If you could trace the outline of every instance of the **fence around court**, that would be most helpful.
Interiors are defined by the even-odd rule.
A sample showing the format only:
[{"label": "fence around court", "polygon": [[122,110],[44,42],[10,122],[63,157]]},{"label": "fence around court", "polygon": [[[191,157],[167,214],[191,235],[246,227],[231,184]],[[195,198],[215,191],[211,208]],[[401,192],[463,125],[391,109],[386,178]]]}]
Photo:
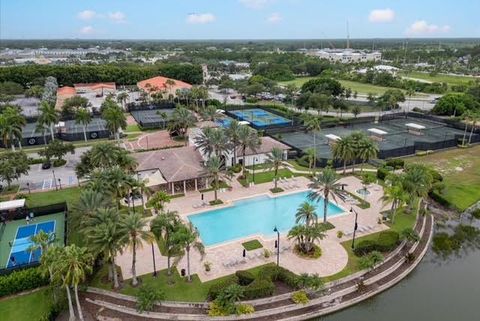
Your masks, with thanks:
[{"label": "fence around court", "polygon": [[165,102],[157,103],[130,103],[126,105],[127,109],[129,112],[133,111],[142,110],[146,110],[167,109],[174,109],[176,106],[176,104],[172,102],[163,101]]},{"label": "fence around court", "polygon": [[[380,127],[388,131],[385,141],[379,143],[380,147],[378,158],[383,159],[413,155],[419,151],[438,150],[455,147],[462,141],[466,129],[466,140],[470,140],[470,131],[472,134],[470,143],[480,143],[480,129],[469,126],[465,129],[465,124],[434,116],[415,113],[396,113],[384,115],[380,117],[372,117],[352,119],[339,122],[334,122],[322,128],[339,136],[343,136],[355,131],[364,131],[369,128]],[[291,147],[299,156],[303,156],[307,148],[313,147],[312,135],[306,131],[303,126],[296,127],[267,129],[265,133]],[[327,140],[322,136],[318,135],[316,144],[317,148],[317,166],[323,166],[330,164],[336,167],[342,166],[343,162],[331,159],[331,152]],[[410,135],[405,127],[406,122],[416,122],[426,126],[424,136]]]},{"label": "fence around court", "polygon": [[[19,209],[13,212],[11,212],[6,216],[7,224],[9,220],[16,220],[25,219],[26,215],[33,211],[35,217],[39,217],[47,215],[60,213],[64,213],[64,244],[67,244],[68,218],[68,207],[66,201],[61,203],[57,203],[45,206]],[[33,262],[31,263],[18,265],[14,267],[0,269],[0,275],[6,275],[18,270],[34,267],[39,265],[39,262]],[[6,228],[6,223],[2,223],[0,229],[3,228],[3,230]],[[0,235],[0,240],[2,240],[3,232]]]}]

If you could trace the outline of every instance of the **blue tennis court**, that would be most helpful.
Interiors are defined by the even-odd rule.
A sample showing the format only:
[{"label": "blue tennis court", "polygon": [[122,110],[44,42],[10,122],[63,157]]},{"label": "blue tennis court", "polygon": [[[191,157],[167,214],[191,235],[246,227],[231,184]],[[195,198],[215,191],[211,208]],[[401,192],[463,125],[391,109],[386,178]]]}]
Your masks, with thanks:
[{"label": "blue tennis court", "polygon": [[43,222],[36,224],[31,224],[25,225],[18,227],[16,235],[11,248],[10,257],[7,264],[7,268],[31,263],[39,261],[41,254],[41,250],[39,249],[32,251],[29,250],[33,243],[31,240],[32,236],[37,234],[41,231],[44,231],[46,233],[54,233],[56,221],[52,220],[50,221]]},{"label": "blue tennis court", "polygon": [[291,120],[285,118],[259,108],[251,108],[253,109],[238,110],[234,110],[230,112],[243,121],[247,121],[254,125],[258,127],[265,127],[275,125],[287,125],[291,123]]}]

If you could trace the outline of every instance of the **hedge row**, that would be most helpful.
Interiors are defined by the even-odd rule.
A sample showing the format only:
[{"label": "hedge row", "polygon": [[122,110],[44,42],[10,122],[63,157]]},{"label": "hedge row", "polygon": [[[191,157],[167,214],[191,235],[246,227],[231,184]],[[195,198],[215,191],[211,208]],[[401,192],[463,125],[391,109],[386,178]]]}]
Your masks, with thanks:
[{"label": "hedge row", "polygon": [[354,253],[358,256],[362,256],[374,251],[385,252],[389,252],[395,249],[395,247],[399,244],[400,240],[399,233],[392,231],[384,231],[379,233],[377,240],[366,240],[360,241],[354,249]]},{"label": "hedge row", "polygon": [[209,300],[215,300],[219,294],[229,286],[233,284],[237,284],[241,285],[244,291],[243,299],[250,300],[271,296],[275,290],[275,281],[280,281],[295,289],[297,288],[296,282],[297,276],[292,272],[286,269],[272,265],[268,265],[263,267],[256,278],[250,271],[237,271],[234,275],[227,278],[222,282],[212,285],[209,290],[208,294]]},{"label": "hedge row", "polygon": [[48,278],[43,276],[38,268],[31,268],[29,269],[21,270],[13,272],[11,274],[0,276],[0,297],[10,295],[24,291],[47,285],[49,282]]}]

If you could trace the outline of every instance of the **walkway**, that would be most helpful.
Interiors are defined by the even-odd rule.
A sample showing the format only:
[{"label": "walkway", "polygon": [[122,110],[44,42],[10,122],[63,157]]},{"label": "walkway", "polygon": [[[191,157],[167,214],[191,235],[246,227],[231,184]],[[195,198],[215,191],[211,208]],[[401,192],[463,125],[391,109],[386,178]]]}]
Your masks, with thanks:
[{"label": "walkway", "polygon": [[[82,299],[85,309],[93,315],[105,317],[114,317],[133,321],[149,319],[162,320],[306,320],[328,314],[350,306],[382,292],[397,283],[408,275],[421,261],[427,250],[432,238],[434,220],[432,215],[418,218],[415,229],[421,237],[419,241],[413,244],[402,243],[396,250],[386,257],[385,261],[371,271],[363,271],[335,282],[328,284],[326,290],[312,298],[307,305],[296,305],[290,299],[291,293],[247,302],[255,307],[255,313],[248,315],[210,318],[206,314],[208,303],[194,303],[166,302],[156,305],[153,312],[139,314],[135,309],[135,298],[107,291],[92,288],[82,295]],[[407,262],[404,254],[408,252],[412,253],[415,258],[412,262]],[[357,286],[362,281],[364,285],[360,290]]]}]

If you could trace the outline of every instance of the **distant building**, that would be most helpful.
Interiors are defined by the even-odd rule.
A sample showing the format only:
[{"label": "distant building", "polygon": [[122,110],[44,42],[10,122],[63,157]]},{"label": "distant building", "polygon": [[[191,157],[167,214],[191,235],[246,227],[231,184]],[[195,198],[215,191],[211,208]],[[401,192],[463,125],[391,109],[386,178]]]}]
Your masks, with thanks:
[{"label": "distant building", "polygon": [[65,100],[74,96],[79,96],[87,98],[92,108],[99,109],[104,101],[107,95],[116,93],[116,84],[113,82],[106,82],[104,83],[84,83],[74,84],[74,87],[66,86],[57,89],[57,100],[55,105],[57,110],[61,110]]},{"label": "distant building", "polygon": [[[139,89],[151,94],[159,92],[163,92],[168,95],[172,94],[171,95],[175,96],[177,90],[188,90],[192,88],[192,85],[182,81],[159,76],[141,81],[136,84]],[[169,79],[172,82],[169,85]]]},{"label": "distant building", "polygon": [[388,73],[394,75],[392,76],[396,76],[399,70],[400,69],[393,66],[385,65],[376,65],[371,68],[367,68],[359,69],[357,72],[361,74],[365,74],[366,73],[370,70],[374,70],[375,71]]},{"label": "distant building", "polygon": [[343,49],[339,50],[335,49],[323,49],[317,51],[309,52],[308,54],[319,58],[326,59],[332,62],[349,63],[355,63],[373,61],[380,61],[382,57],[381,53],[376,51],[372,52],[360,51],[349,49]]}]

